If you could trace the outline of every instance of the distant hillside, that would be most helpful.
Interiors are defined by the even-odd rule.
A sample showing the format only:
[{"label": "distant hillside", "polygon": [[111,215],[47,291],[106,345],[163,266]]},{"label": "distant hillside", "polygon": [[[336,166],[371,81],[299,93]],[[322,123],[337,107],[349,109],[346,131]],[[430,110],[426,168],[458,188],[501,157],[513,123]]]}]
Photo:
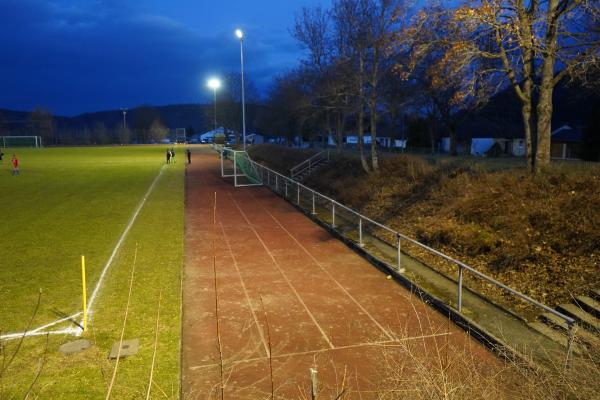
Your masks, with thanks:
[{"label": "distant hillside", "polygon": [[[210,129],[211,121],[207,121],[206,115],[212,111],[212,105],[188,104],[177,104],[179,105],[156,106],[142,106],[127,110],[127,126],[133,126],[137,114],[144,108],[150,107],[158,113],[163,124],[170,129],[191,127],[196,131],[202,131]],[[98,124],[103,124],[109,129],[114,129],[123,123],[123,115],[120,109],[81,114],[73,117],[54,115],[54,120],[57,130],[81,130],[86,128],[91,129]],[[6,133],[25,130],[28,121],[29,112],[0,109],[0,129]]]}]

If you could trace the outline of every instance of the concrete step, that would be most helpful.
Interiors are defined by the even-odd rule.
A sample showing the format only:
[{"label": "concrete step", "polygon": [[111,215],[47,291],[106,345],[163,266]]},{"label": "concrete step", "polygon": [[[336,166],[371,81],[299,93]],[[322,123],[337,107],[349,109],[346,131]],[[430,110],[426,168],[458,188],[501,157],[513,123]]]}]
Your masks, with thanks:
[{"label": "concrete step", "polygon": [[585,328],[592,331],[592,333],[596,333],[600,332],[600,320],[588,313],[583,310],[575,304],[563,304],[556,307],[559,311],[578,320],[581,324]]},{"label": "concrete step", "polygon": [[[528,326],[537,332],[541,334],[558,343],[566,349],[568,342],[568,338],[565,333],[551,327],[544,323],[535,321],[535,322],[528,323]],[[581,354],[581,346],[574,342],[572,350],[576,354]]]},{"label": "concrete step", "polygon": [[554,327],[560,328],[565,331],[567,331],[568,330],[568,326],[567,322],[563,319],[553,314],[549,313],[544,313],[538,317],[538,319],[545,323]]},{"label": "concrete step", "polygon": [[[576,324],[575,333],[575,339],[578,343],[582,343],[587,346],[596,348],[600,348],[600,337],[593,334]],[[553,314],[549,313],[544,313],[538,317],[539,320],[552,327],[559,330],[566,335],[568,332],[569,327],[565,320]]]},{"label": "concrete step", "polygon": [[600,301],[600,289],[593,289],[590,293],[590,297],[594,298],[595,300]]},{"label": "concrete step", "polygon": [[575,301],[576,304],[584,310],[592,315],[597,318],[600,318],[600,302],[593,299],[593,298],[586,296],[578,296]]}]

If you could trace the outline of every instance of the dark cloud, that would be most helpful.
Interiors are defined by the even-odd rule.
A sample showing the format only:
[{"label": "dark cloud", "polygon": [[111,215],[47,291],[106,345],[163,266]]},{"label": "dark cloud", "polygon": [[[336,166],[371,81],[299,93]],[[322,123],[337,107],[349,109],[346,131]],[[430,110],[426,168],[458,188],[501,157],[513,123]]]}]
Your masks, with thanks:
[{"label": "dark cloud", "polygon": [[[161,104],[204,101],[210,97],[203,84],[209,74],[224,74],[239,70],[239,45],[233,36],[233,24],[220,23],[199,17],[196,23],[186,18],[186,9],[163,14],[150,0],[125,2],[90,0],[78,1],[0,0],[0,108],[8,108],[29,110],[36,106],[44,106],[59,114],[73,114],[110,108],[129,107],[141,104]],[[293,66],[301,53],[287,31],[297,5],[287,5],[289,15],[284,19],[273,16],[271,25],[265,26],[264,20],[259,20],[255,17],[242,25],[251,39],[245,47],[247,73],[260,89],[266,88],[274,75]],[[200,16],[203,9],[197,5],[194,9]],[[169,2],[175,8],[179,2]]]}]

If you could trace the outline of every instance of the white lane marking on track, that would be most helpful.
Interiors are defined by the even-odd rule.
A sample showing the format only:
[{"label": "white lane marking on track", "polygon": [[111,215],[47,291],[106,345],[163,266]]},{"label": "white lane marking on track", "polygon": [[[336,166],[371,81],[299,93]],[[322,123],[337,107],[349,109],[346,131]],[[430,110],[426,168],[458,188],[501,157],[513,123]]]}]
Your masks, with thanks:
[{"label": "white lane marking on track", "polygon": [[298,247],[302,249],[304,253],[308,255],[319,268],[328,275],[328,276],[360,309],[364,313],[368,316],[371,320],[390,340],[394,340],[393,335],[388,332],[364,307],[355,297],[351,295],[345,287],[318,261],[314,255],[307,250],[288,229],[287,230],[274,215],[252,196],[255,201],[275,222],[288,236],[294,240]]},{"label": "white lane marking on track", "polygon": [[332,349],[336,348],[334,346],[322,328],[319,324],[316,319],[303,300],[282,269],[277,262],[275,258],[260,236],[251,223],[248,219],[246,215],[237,202],[233,197],[231,193],[229,194],[232,200],[245,220],[249,227],[253,232],[271,259],[273,263],[285,280],[288,285],[292,290],[292,291],[304,308],[307,313],[315,325],[321,333],[323,337],[330,347]]},{"label": "white lane marking on track", "polygon": [[232,250],[230,242],[227,236],[222,223],[219,220],[219,224],[224,238],[230,254],[232,258],[234,266],[238,274],[244,293],[247,302],[258,330],[263,345],[266,353],[267,357],[269,356],[268,346],[264,337],[264,335],[255,312],[252,306],[248,292],[244,282],[236,259]]},{"label": "white lane marking on track", "polygon": [[[413,340],[419,340],[444,336],[449,336],[453,334],[450,331],[441,333],[411,337],[406,337],[401,339],[397,339],[384,341],[368,342],[336,347],[333,349],[329,348],[312,350],[275,355],[273,355],[272,359],[278,359],[291,357],[308,355],[333,351],[346,350],[364,347],[397,347],[402,346],[402,343]],[[229,366],[252,362],[261,361],[268,359],[264,357],[257,357],[240,360],[237,360],[226,363]],[[189,367],[190,370],[197,370],[205,368],[210,368],[220,366],[220,363],[212,363]]]}]

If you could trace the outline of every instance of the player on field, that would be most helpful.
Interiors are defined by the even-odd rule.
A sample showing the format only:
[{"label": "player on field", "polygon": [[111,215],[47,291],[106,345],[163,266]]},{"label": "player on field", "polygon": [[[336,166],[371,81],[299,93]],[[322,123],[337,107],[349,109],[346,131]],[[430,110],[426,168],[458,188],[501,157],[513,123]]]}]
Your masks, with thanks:
[{"label": "player on field", "polygon": [[13,167],[12,172],[13,175],[20,175],[19,170],[19,161],[15,154],[12,155],[11,162]]}]

